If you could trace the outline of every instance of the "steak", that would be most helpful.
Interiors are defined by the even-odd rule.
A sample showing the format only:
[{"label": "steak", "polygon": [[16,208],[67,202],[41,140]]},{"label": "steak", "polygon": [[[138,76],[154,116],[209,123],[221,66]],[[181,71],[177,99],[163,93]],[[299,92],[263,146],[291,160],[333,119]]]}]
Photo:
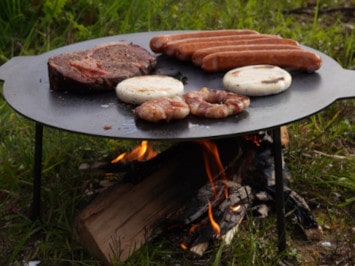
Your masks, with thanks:
[{"label": "steak", "polygon": [[142,47],[136,44],[121,42],[116,42],[102,45],[86,50],[60,54],[60,55],[53,56],[48,59],[48,69],[50,89],[56,91],[103,91],[114,90],[116,85],[121,81],[130,77],[150,74],[156,65],[156,59],[152,54]]}]

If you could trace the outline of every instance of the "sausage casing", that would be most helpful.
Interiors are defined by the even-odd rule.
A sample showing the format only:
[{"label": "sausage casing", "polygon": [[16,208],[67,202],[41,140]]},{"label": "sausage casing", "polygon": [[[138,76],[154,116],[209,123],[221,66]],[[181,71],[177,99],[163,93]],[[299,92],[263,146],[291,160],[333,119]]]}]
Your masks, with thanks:
[{"label": "sausage casing", "polygon": [[237,51],[219,52],[208,55],[203,58],[201,66],[202,69],[208,72],[213,72],[226,71],[234,68],[248,65],[267,64],[295,70],[299,70],[309,72],[313,72],[321,67],[322,61],[320,56],[313,52],[302,49],[288,49],[284,50],[279,50],[267,51],[263,50],[249,51]]},{"label": "sausage casing", "polygon": [[196,66],[200,66],[204,57],[210,54],[218,52],[235,51],[257,50],[265,50],[269,51],[274,50],[295,49],[302,49],[299,45],[287,44],[249,44],[245,45],[226,45],[200,49],[196,51],[192,54],[192,61]]},{"label": "sausage casing", "polygon": [[258,32],[254,30],[244,29],[228,29],[224,30],[208,30],[192,32],[187,32],[172,34],[166,34],[154,36],[150,41],[150,47],[153,52],[157,52],[158,53],[162,52],[166,45],[169,41],[173,41],[190,38],[196,38],[207,37],[218,36],[229,35],[227,36],[235,35],[254,34],[258,34]]},{"label": "sausage casing", "polygon": [[262,44],[284,44],[299,45],[297,41],[291,39],[281,38],[265,37],[254,39],[248,39],[232,41],[204,42],[199,42],[183,43],[176,47],[175,53],[175,57],[180,60],[191,60],[193,53],[198,50],[203,48],[207,48],[211,47],[229,45],[239,45]]}]

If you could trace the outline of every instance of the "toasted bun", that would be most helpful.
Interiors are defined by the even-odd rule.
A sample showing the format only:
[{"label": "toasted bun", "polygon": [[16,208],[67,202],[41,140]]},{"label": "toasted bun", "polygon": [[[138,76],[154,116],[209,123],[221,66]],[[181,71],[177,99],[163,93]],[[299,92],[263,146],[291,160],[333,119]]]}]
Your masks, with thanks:
[{"label": "toasted bun", "polygon": [[227,90],[240,94],[251,96],[262,96],[276,94],[286,90],[291,86],[292,78],[290,74],[285,70],[279,67],[270,65],[254,65],[250,66],[236,68],[231,70],[226,73],[223,78],[223,84]]},{"label": "toasted bun", "polygon": [[158,75],[148,75],[144,76],[139,76],[127,79],[119,83],[116,88],[116,94],[118,98],[122,101],[131,104],[138,105],[148,100],[151,100],[163,97],[181,96],[184,91],[184,86],[182,82],[174,78],[168,76]]}]

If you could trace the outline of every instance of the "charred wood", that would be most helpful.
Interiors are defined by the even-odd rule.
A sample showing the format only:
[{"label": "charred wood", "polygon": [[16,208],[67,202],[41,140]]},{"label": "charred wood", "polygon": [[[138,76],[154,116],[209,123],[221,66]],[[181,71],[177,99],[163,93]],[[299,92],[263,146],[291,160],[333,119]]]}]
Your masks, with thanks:
[{"label": "charred wood", "polygon": [[[169,217],[169,223],[174,224],[171,227],[170,233],[176,234],[182,248],[187,249],[196,254],[201,256],[208,247],[210,243],[216,240],[223,240],[229,245],[231,241],[253,200],[250,187],[247,186],[243,187],[237,183],[230,181],[226,183],[223,181],[218,181],[215,185],[218,191],[215,195],[211,189],[211,185],[207,184],[200,188],[195,198],[175,214]],[[212,225],[211,218],[219,226],[215,229]],[[225,188],[226,184],[228,188],[228,197],[225,197]],[[179,230],[175,233],[173,230]]]}]

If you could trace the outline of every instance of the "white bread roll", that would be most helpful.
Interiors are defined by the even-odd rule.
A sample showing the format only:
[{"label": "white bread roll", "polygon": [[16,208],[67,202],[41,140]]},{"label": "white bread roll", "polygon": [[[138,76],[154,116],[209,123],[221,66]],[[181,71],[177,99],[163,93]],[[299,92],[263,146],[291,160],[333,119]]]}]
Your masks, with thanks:
[{"label": "white bread roll", "polygon": [[176,79],[169,76],[159,75],[147,75],[143,76],[139,76],[126,79],[119,83],[116,87],[116,94],[118,98],[122,101],[131,104],[138,105],[148,100],[151,100],[163,97],[181,96],[184,91],[184,86],[182,82]]},{"label": "white bread roll", "polygon": [[250,65],[252,66],[247,66],[233,69],[229,71],[224,75],[223,80],[223,84],[227,90],[240,94],[250,96],[263,96],[275,94],[279,93],[286,90],[291,86],[292,78],[290,74],[285,70],[279,67],[271,65]]}]

